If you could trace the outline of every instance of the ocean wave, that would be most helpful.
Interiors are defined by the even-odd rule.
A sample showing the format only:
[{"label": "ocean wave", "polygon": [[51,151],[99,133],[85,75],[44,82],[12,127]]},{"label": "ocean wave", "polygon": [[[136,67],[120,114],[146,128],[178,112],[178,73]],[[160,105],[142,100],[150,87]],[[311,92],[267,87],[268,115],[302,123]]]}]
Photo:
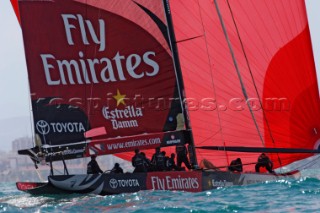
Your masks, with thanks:
[{"label": "ocean wave", "polygon": [[197,193],[192,193],[177,191],[142,191],[135,193],[107,196],[85,195],[74,194],[72,195],[47,196],[33,196],[17,191],[14,184],[4,184],[0,185],[1,189],[0,198],[0,212],[117,212],[121,211],[126,212],[316,212],[320,207],[318,203],[320,191],[320,179],[306,177],[296,180],[282,180],[244,186],[235,186],[223,188]]}]

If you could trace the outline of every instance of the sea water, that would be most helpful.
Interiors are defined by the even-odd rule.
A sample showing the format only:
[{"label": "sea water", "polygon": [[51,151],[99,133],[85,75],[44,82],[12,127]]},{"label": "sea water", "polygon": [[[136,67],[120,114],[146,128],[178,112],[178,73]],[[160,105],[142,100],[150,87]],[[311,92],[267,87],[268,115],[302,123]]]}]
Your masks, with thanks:
[{"label": "sea water", "polygon": [[268,182],[244,186],[235,186],[223,188],[197,193],[192,193],[177,191],[141,191],[136,193],[107,196],[87,195],[81,195],[77,194],[71,195],[39,196],[34,196],[21,192],[17,190],[14,183],[0,183],[0,212],[153,212],[240,212],[313,212],[320,212],[320,180],[316,178],[305,177],[298,180],[281,180],[273,182]]}]

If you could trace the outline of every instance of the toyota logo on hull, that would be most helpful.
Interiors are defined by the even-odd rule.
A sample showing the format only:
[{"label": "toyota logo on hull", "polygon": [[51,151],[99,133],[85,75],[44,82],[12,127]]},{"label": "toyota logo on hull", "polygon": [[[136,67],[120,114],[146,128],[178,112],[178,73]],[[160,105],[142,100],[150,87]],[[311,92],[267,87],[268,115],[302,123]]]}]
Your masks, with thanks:
[{"label": "toyota logo on hull", "polygon": [[137,179],[122,179],[118,180],[114,179],[110,179],[109,184],[112,189],[120,188],[133,187],[140,187],[140,185]]},{"label": "toyota logo on hull", "polygon": [[118,183],[116,179],[110,179],[109,184],[111,188],[116,189],[118,187]]},{"label": "toyota logo on hull", "polygon": [[50,126],[49,125],[46,121],[42,120],[39,120],[36,124],[36,128],[39,133],[43,135],[44,135],[48,134],[50,130]]}]

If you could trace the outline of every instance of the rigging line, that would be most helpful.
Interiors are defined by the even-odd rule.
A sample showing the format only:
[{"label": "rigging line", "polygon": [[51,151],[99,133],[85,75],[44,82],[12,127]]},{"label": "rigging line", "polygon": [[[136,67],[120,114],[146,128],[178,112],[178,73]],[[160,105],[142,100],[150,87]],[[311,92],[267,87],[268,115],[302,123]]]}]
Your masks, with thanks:
[{"label": "rigging line", "polygon": [[35,170],[37,174],[39,179],[44,182],[45,180],[42,176],[38,170],[37,168],[36,170]]},{"label": "rigging line", "polygon": [[311,168],[312,166],[317,165],[320,158],[320,155],[318,156],[314,159],[313,158],[313,162],[312,160],[309,164],[312,164],[308,167],[306,168]]},{"label": "rigging line", "polygon": [[[247,66],[249,70],[250,75],[252,79],[252,80],[256,93],[257,94],[260,105],[263,106],[262,103],[260,95],[258,91],[257,87],[252,71],[248,58],[246,53],[242,39],[236,22],[234,16],[229,0],[227,0],[227,2],[230,12],[238,37],[240,42],[241,48],[245,58]],[[263,116],[266,123],[267,128],[273,144],[275,147],[275,142],[268,120],[266,116],[266,114],[262,107]],[[278,153],[277,155],[278,159],[278,160],[282,168],[282,163]],[[265,145],[264,143],[263,145]]]},{"label": "rigging line", "polygon": [[[90,93],[89,97],[89,101],[87,101],[88,97],[87,99],[87,88],[85,85],[85,102],[87,105],[87,115],[88,119],[86,123],[86,126],[88,130],[89,128],[89,123],[91,122],[89,122],[91,115],[91,106],[93,99],[92,100],[93,88],[94,85],[93,80],[90,86],[90,90],[89,93]],[[88,15],[88,1],[86,0],[86,19]],[[94,57],[92,58],[95,58],[96,54],[96,44],[95,46],[94,53]],[[99,13],[98,17],[100,18],[100,10],[99,8]],[[86,51],[87,53],[87,46],[85,46]],[[87,139],[88,138],[84,139],[87,140]],[[86,73],[87,75],[87,72]]]},{"label": "rigging line", "polygon": [[[88,115],[87,125],[87,129],[89,129],[90,122],[89,121],[92,113],[91,112],[91,105],[94,104],[95,104],[95,98],[93,98],[93,92],[94,82],[92,81],[90,88],[90,92],[89,101],[86,100],[86,104],[88,101],[88,113],[87,117]],[[94,57],[92,58],[95,58],[97,54],[97,45],[95,45],[94,52]],[[101,17],[101,9],[99,9],[98,12],[98,21]],[[85,145],[86,149],[88,147],[88,143],[86,143]],[[86,6],[86,17],[87,15],[87,10],[88,10]],[[85,142],[89,141],[87,140],[89,139],[85,138]],[[93,110],[95,107],[96,106],[92,106]],[[87,47],[86,45],[86,49],[87,51]],[[87,2],[87,0],[86,0],[86,4]],[[87,96],[87,93],[86,94]]]},{"label": "rigging line", "polygon": [[[60,174],[61,176],[63,173],[57,169],[53,168],[53,169],[55,172]],[[48,164],[45,165],[50,166]]]},{"label": "rigging line", "polygon": [[[210,69],[211,80],[213,89],[213,93],[215,98],[217,97],[215,85],[213,78],[213,71],[211,59],[209,56],[209,51],[208,44],[209,43],[205,42],[206,46],[206,50],[208,58]],[[222,142],[224,143],[224,138],[222,130],[221,119],[219,110],[217,110],[218,119],[219,123],[219,130],[221,137]],[[207,38],[204,25],[203,23],[203,19],[201,11],[201,9],[199,1],[198,0],[198,5],[200,12],[199,10],[201,21],[201,22],[204,32],[204,38],[206,42],[207,40]],[[216,133],[207,139],[202,142],[204,142],[209,139],[210,139],[218,133],[218,132]],[[228,159],[227,153],[225,150],[226,159]]]},{"label": "rigging line", "polygon": [[199,142],[199,145],[211,139],[216,135],[220,133],[220,128],[219,130],[212,134],[210,134],[212,135],[208,137]]},{"label": "rigging line", "polygon": [[241,76],[237,61],[234,53],[233,48],[226,29],[219,6],[217,0],[214,0],[215,8],[216,6],[217,13],[219,17],[221,25],[222,28],[231,54],[236,71],[239,79],[243,94],[245,98],[250,112],[254,123],[261,141],[264,146],[265,146],[265,144],[261,133],[258,125],[251,107],[249,102],[248,101],[249,98]]},{"label": "rigging line", "polygon": [[200,36],[196,36],[189,38],[177,41],[176,43],[179,43],[187,41],[196,39],[201,37],[205,37],[205,35],[198,35]]},{"label": "rigging line", "polygon": [[[31,140],[33,140],[33,144],[36,145],[35,143],[36,139],[35,129],[34,124],[34,119],[32,105],[32,97],[31,99],[31,103],[30,100],[28,105],[29,107],[30,112],[29,110],[29,115],[30,115],[29,119],[31,130]],[[32,96],[30,89],[30,84],[29,86],[29,92],[31,95]]]},{"label": "rigging line", "polygon": [[[85,109],[83,110],[85,110],[87,114],[87,119],[86,126],[87,130],[89,126],[89,122],[88,121],[90,117],[91,113],[90,114],[90,109],[91,99],[88,100],[87,91],[87,86],[84,86],[84,100],[81,101],[84,101],[84,105]],[[88,4],[87,0],[85,2],[85,17],[88,18]],[[85,72],[84,79],[85,82],[88,78],[89,80],[88,75],[88,74],[89,73]],[[87,55],[87,45],[85,45],[85,55]],[[93,84],[94,83],[91,83],[91,88]]]},{"label": "rigging line", "polygon": [[[310,158],[297,161],[295,157],[289,157],[285,158],[285,160],[291,162],[284,166],[284,168],[288,167],[289,169],[293,168],[293,170],[300,170],[306,169],[312,166],[317,163],[318,163],[317,160],[320,156],[318,153],[315,158],[315,156],[314,154],[312,161],[308,162]],[[308,165],[311,164],[310,166]]]},{"label": "rigging line", "polygon": [[309,162],[306,162],[306,163],[300,166],[295,167],[298,169],[307,169],[313,166],[317,163],[319,162],[316,162],[320,159],[320,155],[319,154],[316,158]]}]

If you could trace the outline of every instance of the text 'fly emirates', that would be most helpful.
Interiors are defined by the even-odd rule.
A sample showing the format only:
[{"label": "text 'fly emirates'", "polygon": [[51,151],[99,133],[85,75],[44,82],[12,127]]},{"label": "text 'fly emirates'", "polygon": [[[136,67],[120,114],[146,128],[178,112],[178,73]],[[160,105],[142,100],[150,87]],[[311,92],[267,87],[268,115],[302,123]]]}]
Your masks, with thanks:
[{"label": "text 'fly emirates'", "polygon": [[[92,83],[97,84],[102,82],[106,83],[110,82],[123,81],[127,80],[125,77],[125,72],[134,79],[139,79],[147,76],[151,77],[157,75],[159,72],[159,64],[153,59],[157,55],[152,51],[147,51],[144,53],[139,55],[134,53],[124,57],[119,51],[111,58],[104,57],[100,58],[86,58],[83,52],[79,50],[78,59],[67,60],[57,59],[53,54],[40,54],[46,79],[48,85],[59,85],[88,84]],[[81,14],[61,14],[62,17],[67,41],[70,46],[74,46],[73,33],[80,33],[84,45],[89,45],[88,37],[90,36],[95,45],[99,45],[99,52],[105,51],[106,46],[105,27],[105,22],[103,19],[99,19],[99,34],[94,28],[90,20],[84,20]],[[137,68],[142,65],[150,68],[138,73],[136,71]],[[54,80],[52,76],[58,76],[61,78]],[[121,63],[126,63],[124,68]],[[76,25],[70,23],[72,23],[79,23]],[[99,66],[99,70],[95,69]]]}]

